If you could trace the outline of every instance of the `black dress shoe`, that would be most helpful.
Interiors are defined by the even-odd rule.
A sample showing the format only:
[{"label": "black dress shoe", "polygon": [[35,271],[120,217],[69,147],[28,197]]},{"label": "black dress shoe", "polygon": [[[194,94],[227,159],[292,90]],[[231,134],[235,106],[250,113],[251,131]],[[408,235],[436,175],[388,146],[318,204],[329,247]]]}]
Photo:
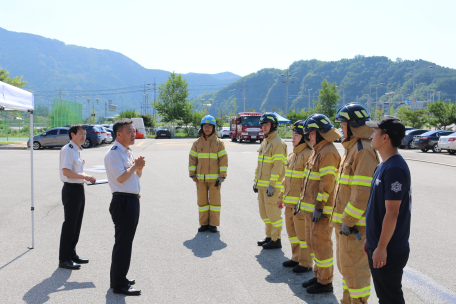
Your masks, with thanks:
[{"label": "black dress shoe", "polygon": [[218,231],[216,226],[209,226],[209,228],[212,233],[216,233]]},{"label": "black dress shoe", "polygon": [[130,286],[119,289],[113,289],[113,292],[117,294],[132,295],[139,295],[141,294],[141,290],[140,289],[136,289]]},{"label": "black dress shoe", "polygon": [[302,283],[302,287],[307,288],[310,286],[311,286],[317,283],[317,278],[313,278],[309,280]]},{"label": "black dress shoe", "polygon": [[73,257],[75,258],[72,258],[72,261],[79,264],[84,264],[89,263],[89,259],[85,259],[77,257]]},{"label": "black dress shoe", "polygon": [[202,226],[198,228],[198,232],[203,232],[209,229],[209,225],[202,225]]},{"label": "black dress shoe", "polygon": [[312,270],[313,269],[309,267],[305,267],[299,265],[295,266],[292,270],[293,272],[298,273],[302,273],[307,272]]},{"label": "black dress shoe", "polygon": [[281,239],[277,239],[276,241],[271,240],[271,241],[265,244],[262,245],[263,249],[277,249],[282,248],[281,241]]},{"label": "black dress shoe", "polygon": [[[135,285],[135,279],[127,279],[130,285]],[[110,288],[113,288],[112,282],[110,285]]]},{"label": "black dress shoe", "polygon": [[283,266],[286,267],[294,267],[299,265],[299,262],[297,262],[292,260],[288,260],[288,261],[283,262]]},{"label": "black dress shoe", "polygon": [[258,246],[261,246],[271,241],[271,238],[267,237],[263,240],[261,240],[257,242]]},{"label": "black dress shoe", "polygon": [[71,261],[59,261],[59,267],[62,268],[71,269],[75,270],[80,269],[80,264],[78,264],[70,260]]},{"label": "black dress shoe", "polygon": [[317,282],[313,285],[309,286],[306,290],[308,293],[313,294],[318,294],[328,292],[333,292],[333,287],[332,283],[325,284],[321,284]]}]

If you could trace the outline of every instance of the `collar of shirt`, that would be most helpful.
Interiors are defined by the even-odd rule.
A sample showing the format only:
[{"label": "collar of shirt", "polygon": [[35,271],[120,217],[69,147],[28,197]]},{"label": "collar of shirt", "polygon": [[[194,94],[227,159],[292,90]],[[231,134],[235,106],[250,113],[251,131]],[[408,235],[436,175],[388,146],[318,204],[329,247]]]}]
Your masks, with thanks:
[{"label": "collar of shirt", "polygon": [[82,151],[82,148],[77,145],[71,140],[70,140],[69,144],[72,145],[73,149],[75,147],[77,148],[74,150],[78,151]]},{"label": "collar of shirt", "polygon": [[128,147],[129,148],[127,148],[120,143],[116,141],[115,142],[113,146],[115,146],[119,147],[120,151],[123,153],[131,152],[132,150],[132,149]]}]

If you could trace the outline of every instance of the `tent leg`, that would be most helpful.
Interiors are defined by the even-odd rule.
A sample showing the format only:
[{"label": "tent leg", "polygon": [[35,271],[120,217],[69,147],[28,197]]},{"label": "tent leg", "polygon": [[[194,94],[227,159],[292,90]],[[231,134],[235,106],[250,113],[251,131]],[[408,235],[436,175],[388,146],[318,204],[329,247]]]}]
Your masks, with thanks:
[{"label": "tent leg", "polygon": [[27,248],[32,249],[34,249],[34,188],[33,169],[33,110],[28,112],[30,112],[30,146],[31,166],[31,214],[32,234],[32,245]]}]

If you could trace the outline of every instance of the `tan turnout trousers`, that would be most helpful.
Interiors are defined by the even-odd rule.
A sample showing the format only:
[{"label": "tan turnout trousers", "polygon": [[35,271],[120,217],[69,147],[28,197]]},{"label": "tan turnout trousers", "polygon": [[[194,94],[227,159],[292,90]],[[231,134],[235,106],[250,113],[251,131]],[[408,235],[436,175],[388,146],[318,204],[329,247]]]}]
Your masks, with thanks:
[{"label": "tan turnout trousers", "polygon": [[270,238],[274,241],[281,238],[281,233],[283,221],[281,215],[281,209],[277,208],[277,204],[278,196],[280,192],[280,188],[276,188],[273,196],[268,197],[266,192],[266,188],[262,187],[258,187],[258,193],[259,209],[260,215],[265,224],[266,237]]},{"label": "tan turnout trousers", "polygon": [[292,249],[292,255],[291,260],[298,262],[300,266],[305,267],[312,268],[313,264],[313,261],[309,251],[306,241],[305,215],[301,213],[294,214],[295,209],[286,205],[285,210],[286,228],[287,232]]},{"label": "tan turnout trousers", "polygon": [[220,192],[221,185],[215,188],[215,181],[197,181],[197,203],[199,207],[199,221],[201,226],[205,225],[218,226],[220,225],[221,195]]}]

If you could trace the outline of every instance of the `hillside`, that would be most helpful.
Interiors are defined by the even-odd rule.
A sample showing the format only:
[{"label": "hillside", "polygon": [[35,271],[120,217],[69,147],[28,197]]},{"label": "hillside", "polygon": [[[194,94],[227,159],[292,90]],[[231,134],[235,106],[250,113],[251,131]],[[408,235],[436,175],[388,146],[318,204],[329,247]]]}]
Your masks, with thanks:
[{"label": "hillside", "polygon": [[[450,100],[454,102],[456,98],[456,70],[435,65],[434,63],[422,60],[412,61],[398,59],[393,61],[385,57],[366,57],[359,55],[352,59],[344,59],[337,61],[327,62],[316,60],[303,60],[294,62],[289,69],[289,74],[294,76],[289,78],[288,92],[289,96],[288,107],[297,110],[308,108],[309,100],[318,100],[318,91],[321,87],[321,83],[325,78],[332,83],[337,83],[341,97],[341,104],[345,93],[345,103],[357,101],[367,105],[370,95],[371,106],[375,106],[376,95],[380,106],[386,99],[385,92],[396,92],[393,99],[395,107],[399,101],[413,99],[413,76],[415,68],[415,98],[420,101],[438,100],[440,91],[440,100]],[[243,111],[244,107],[243,93],[240,89],[245,89],[245,108],[263,112],[273,110],[273,106],[276,110],[285,110],[286,88],[285,77],[281,77],[288,71],[270,68],[261,70],[241,78],[235,82],[214,93],[206,93],[191,101],[200,110],[204,108],[199,99],[213,99],[213,105],[209,110],[211,114],[216,115],[222,108],[226,114],[233,109],[233,103],[237,102],[237,111]],[[427,69],[430,65],[433,69]]]},{"label": "hillside", "polygon": [[[153,83],[155,78],[157,86],[166,80],[170,72],[162,70],[148,69],[120,53],[108,50],[103,50],[72,45],[68,45],[61,41],[30,34],[13,32],[0,28],[0,67],[7,69],[12,77],[22,75],[24,80],[29,82],[24,88],[35,91],[35,97],[37,104],[48,104],[52,98],[58,96],[57,90],[62,89],[63,93],[63,98],[71,100],[93,99],[100,97],[100,105],[110,99],[119,104],[122,99],[125,108],[130,107],[139,110],[140,102],[143,97],[143,90],[140,86],[146,83]],[[190,73],[182,75],[187,79],[191,93],[198,95],[209,87],[214,91],[223,88],[241,77],[229,72],[215,74],[206,74]],[[149,100],[153,99],[153,93],[149,96]],[[85,107],[86,114],[89,107]]]}]

